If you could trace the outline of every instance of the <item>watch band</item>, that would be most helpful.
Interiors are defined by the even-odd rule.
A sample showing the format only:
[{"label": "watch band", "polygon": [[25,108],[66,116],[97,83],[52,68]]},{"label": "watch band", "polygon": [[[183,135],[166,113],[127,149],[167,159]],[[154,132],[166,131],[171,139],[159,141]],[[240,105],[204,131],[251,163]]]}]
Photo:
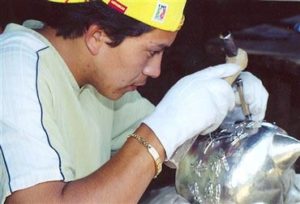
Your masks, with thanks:
[{"label": "watch band", "polygon": [[156,178],[160,173],[162,169],[162,162],[158,153],[156,149],[151,145],[142,137],[136,134],[133,133],[129,135],[137,140],[137,141],[145,147],[146,147],[149,153],[153,159],[155,163],[155,174],[154,178]]}]

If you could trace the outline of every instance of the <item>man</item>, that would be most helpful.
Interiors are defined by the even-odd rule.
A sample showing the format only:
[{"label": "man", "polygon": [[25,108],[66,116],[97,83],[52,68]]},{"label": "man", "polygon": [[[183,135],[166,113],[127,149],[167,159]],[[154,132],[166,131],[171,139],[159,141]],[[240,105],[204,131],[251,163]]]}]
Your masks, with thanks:
[{"label": "man", "polygon": [[[1,163],[0,178],[0,201],[8,203],[137,203],[150,181],[160,173],[161,163],[170,159],[178,146],[198,134],[205,134],[217,128],[235,104],[234,90],[223,78],[236,74],[240,68],[231,64],[212,67],[183,78],[172,87],[156,108],[138,94],[136,88],[145,84],[148,77],[157,78],[160,74],[160,66],[164,49],[171,46],[184,20],[183,12],[185,0],[172,0],[160,1],[144,0],[137,2],[128,0],[78,1],[45,2],[46,8],[42,21],[46,24],[28,22],[23,25],[9,24],[0,38],[0,79],[1,83],[0,140]],[[240,75],[246,79],[245,88],[246,99],[256,120],[262,120],[266,110],[267,93],[259,80],[249,73],[244,73]]]}]

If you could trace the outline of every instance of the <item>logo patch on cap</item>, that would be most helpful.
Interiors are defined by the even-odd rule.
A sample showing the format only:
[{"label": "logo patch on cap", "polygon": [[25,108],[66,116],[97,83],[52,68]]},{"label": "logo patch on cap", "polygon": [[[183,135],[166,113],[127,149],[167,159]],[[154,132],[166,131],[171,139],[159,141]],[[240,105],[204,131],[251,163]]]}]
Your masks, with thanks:
[{"label": "logo patch on cap", "polygon": [[125,13],[125,12],[127,8],[127,7],[116,0],[110,0],[108,4],[108,6],[109,6],[114,9],[121,13]]},{"label": "logo patch on cap", "polygon": [[157,6],[156,7],[153,19],[154,20],[162,23],[164,20],[166,15],[167,9],[168,8],[167,4],[165,4],[158,2]]}]

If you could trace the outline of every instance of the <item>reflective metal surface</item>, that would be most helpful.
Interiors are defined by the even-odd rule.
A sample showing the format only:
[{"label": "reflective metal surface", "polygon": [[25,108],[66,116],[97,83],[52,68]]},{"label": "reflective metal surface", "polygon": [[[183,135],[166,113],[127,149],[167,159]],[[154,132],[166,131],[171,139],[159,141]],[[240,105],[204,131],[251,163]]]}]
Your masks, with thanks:
[{"label": "reflective metal surface", "polygon": [[270,123],[257,123],[250,121],[243,121],[239,123],[228,125],[206,136],[199,136],[190,149],[180,161],[176,174],[176,191],[192,203],[216,204],[221,203],[234,203],[238,204],[259,203],[268,203],[273,204],[285,202],[288,191],[293,182],[294,172],[293,165],[300,154],[300,142],[294,138],[287,135],[285,131]]}]

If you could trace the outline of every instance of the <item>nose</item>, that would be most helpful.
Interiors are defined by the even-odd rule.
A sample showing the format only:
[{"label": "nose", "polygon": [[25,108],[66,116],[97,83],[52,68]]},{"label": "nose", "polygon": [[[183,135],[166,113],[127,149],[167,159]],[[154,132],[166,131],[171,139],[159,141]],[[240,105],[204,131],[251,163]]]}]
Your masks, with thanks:
[{"label": "nose", "polygon": [[162,58],[162,54],[158,54],[160,55],[155,55],[154,57],[150,59],[143,70],[143,74],[152,78],[156,78],[160,76],[161,70],[161,64]]}]

